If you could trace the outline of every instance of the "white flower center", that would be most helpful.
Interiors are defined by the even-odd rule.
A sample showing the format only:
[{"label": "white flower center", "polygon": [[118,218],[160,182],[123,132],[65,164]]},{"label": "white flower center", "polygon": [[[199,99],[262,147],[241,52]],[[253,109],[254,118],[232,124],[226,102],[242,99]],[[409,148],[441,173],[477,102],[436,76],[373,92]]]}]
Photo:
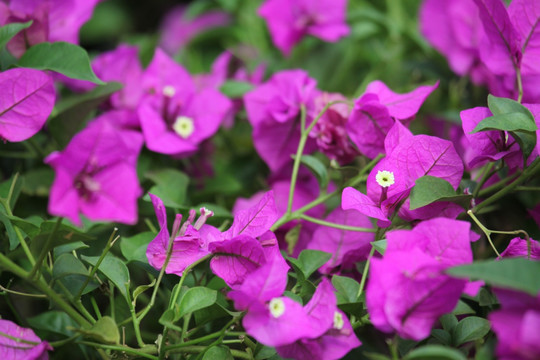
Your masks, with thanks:
[{"label": "white flower center", "polygon": [[169,97],[173,97],[175,95],[176,91],[174,87],[170,85],[165,85],[167,86],[164,86],[162,91],[165,96]]},{"label": "white flower center", "polygon": [[269,309],[271,314],[274,318],[278,318],[284,314],[285,310],[285,305],[282,299],[276,298],[275,298],[270,301],[269,305]]},{"label": "white flower center", "polygon": [[378,171],[376,178],[377,183],[382,187],[388,187],[394,184],[395,180],[393,172],[392,172],[384,170],[382,171]]},{"label": "white flower center", "polygon": [[193,119],[190,118],[185,116],[181,116],[177,117],[173,126],[174,131],[181,137],[185,139],[189,137],[194,131],[194,124]]},{"label": "white flower center", "polygon": [[333,325],[334,329],[340,330],[343,328],[344,324],[344,322],[342,314],[336,311],[334,314]]}]

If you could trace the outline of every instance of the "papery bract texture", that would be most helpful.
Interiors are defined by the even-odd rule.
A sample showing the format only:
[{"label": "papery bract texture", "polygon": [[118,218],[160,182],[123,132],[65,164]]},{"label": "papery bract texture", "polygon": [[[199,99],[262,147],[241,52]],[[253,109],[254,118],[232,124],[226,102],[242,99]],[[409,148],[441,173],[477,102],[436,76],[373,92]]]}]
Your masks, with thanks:
[{"label": "papery bract texture", "polygon": [[266,20],[273,41],[277,48],[285,55],[289,55],[293,47],[297,43],[307,34],[312,35],[328,42],[334,42],[338,40],[342,37],[348,35],[350,30],[345,21],[347,0],[268,0],[258,9],[258,14]]},{"label": "papery bract texture", "polygon": [[540,357],[540,343],[538,342],[537,329],[540,328],[540,296],[533,297],[527,294],[516,291],[501,289],[496,289],[495,293],[501,305],[500,309],[489,314],[488,318],[497,337],[498,341],[496,352],[497,358],[501,360],[532,360]]},{"label": "papery bract texture", "polygon": [[[343,261],[347,254],[354,257],[356,261],[366,260],[371,248],[370,242],[374,240],[374,233],[367,232],[349,231],[323,226],[319,226],[312,235],[312,239],[308,245],[308,249],[321,250],[333,255],[328,262],[319,268],[319,271],[323,273],[329,273],[336,268],[341,266],[342,270],[349,267],[343,265],[354,266],[349,258],[349,264],[343,264]],[[343,210],[338,208],[331,212],[325,220],[330,222],[344,225],[368,228],[372,228],[372,225],[367,216],[362,216],[352,210]]]},{"label": "papery bract texture", "polygon": [[81,224],[78,214],[83,214],[92,220],[104,220],[115,221],[132,224],[137,221],[137,200],[142,191],[139,185],[136,170],[136,161],[142,146],[142,138],[139,133],[127,130],[121,130],[106,121],[97,121],[93,122],[74,137],[63,151],[50,154],[45,160],[56,172],[56,177],[51,189],[49,204],[49,212],[54,215],[67,217],[76,224]]},{"label": "papery bract texture", "polygon": [[33,330],[28,328],[23,328],[8,320],[4,320],[0,319],[0,332],[25,341],[38,343],[34,345],[18,341],[0,335],[0,356],[5,360],[17,360],[21,359],[30,360],[47,360],[49,359],[47,351],[54,350],[46,341],[42,341],[38,336],[36,336]]},{"label": "papery bract texture", "polygon": [[31,137],[43,127],[54,106],[55,100],[55,90],[51,76],[41,71],[32,69],[20,68],[0,72],[0,138],[6,140],[14,142],[22,141]]},{"label": "papery bract texture", "polygon": [[530,253],[530,259],[536,260],[540,260],[540,243],[530,237],[529,242],[525,239],[517,237],[512,239],[506,249],[501,253],[501,257],[506,258],[512,258],[516,257],[529,258]]}]

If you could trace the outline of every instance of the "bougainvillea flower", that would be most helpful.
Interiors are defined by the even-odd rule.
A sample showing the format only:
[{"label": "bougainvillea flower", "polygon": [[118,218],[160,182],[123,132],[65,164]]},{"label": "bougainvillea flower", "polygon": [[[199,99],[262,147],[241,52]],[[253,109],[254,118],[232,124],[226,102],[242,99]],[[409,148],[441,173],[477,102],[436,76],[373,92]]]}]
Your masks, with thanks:
[{"label": "bougainvillea flower", "polygon": [[0,332],[10,336],[28,342],[35,343],[37,344],[32,344],[19,341],[0,335],[0,356],[6,360],[24,359],[31,360],[47,360],[49,359],[47,351],[52,351],[53,349],[48,342],[42,340],[37,336],[35,334],[33,330],[28,328],[23,328],[8,320],[4,320],[0,319]]},{"label": "bougainvillea flower", "polygon": [[266,20],[273,41],[277,48],[285,55],[289,55],[292,49],[296,43],[300,42],[305,35],[311,35],[328,42],[335,42],[341,38],[349,34],[350,30],[345,21],[347,2],[346,0],[298,0],[291,1],[285,0],[268,0],[258,9],[258,14]]},{"label": "bougainvillea flower", "polygon": [[277,248],[277,241],[275,237],[269,230],[278,217],[274,199],[273,192],[271,191],[264,194],[257,204],[246,209],[237,212],[230,228],[221,234],[221,241],[216,241],[209,244],[209,249],[214,255],[210,263],[211,268],[214,273],[224,279],[227,284],[232,287],[243,283],[247,275],[266,263],[268,256],[272,257]]},{"label": "bougainvillea flower", "polygon": [[413,230],[397,230],[387,233],[388,245],[383,259],[372,259],[372,268],[366,294],[366,302],[372,323],[379,329],[386,332],[396,331],[401,337],[420,340],[428,336],[433,325],[442,314],[452,311],[466,285],[465,281],[453,279],[444,274],[444,269],[450,266],[472,262],[470,223],[443,218],[436,218],[419,223]]},{"label": "bougainvillea flower", "polygon": [[437,0],[424,0],[420,10],[420,24],[421,32],[428,42],[447,58],[451,69],[460,76],[470,75],[475,84],[485,84],[484,76],[489,72],[480,62],[479,45],[484,33],[483,26],[478,14],[478,7],[470,0],[441,1]]},{"label": "bougainvillea flower", "polygon": [[[349,106],[345,103],[338,103],[329,107],[316,124],[310,134],[316,141],[318,149],[327,156],[341,164],[346,164],[351,162],[359,153],[350,140],[347,131],[345,127],[349,117]],[[337,101],[346,101],[345,97],[337,93],[323,93],[315,99],[315,112],[318,113],[330,102]]]},{"label": "bougainvillea flower", "polygon": [[540,296],[534,297],[530,295],[516,291],[501,289],[495,289],[495,293],[501,305],[500,309],[489,314],[488,318],[490,321],[493,330],[497,336],[498,342],[496,350],[497,359],[504,360],[531,360],[540,358],[540,344],[538,340],[537,332],[540,327]]},{"label": "bougainvillea flower", "polygon": [[22,68],[16,68],[0,73],[0,139],[10,141],[16,142],[25,140],[31,137],[41,129],[51,112],[54,106],[56,96],[52,78],[46,73],[38,70]]},{"label": "bougainvillea flower", "polygon": [[[248,119],[253,127],[253,138],[255,149],[274,173],[288,163],[292,162],[291,155],[296,153],[301,133],[300,124],[301,106],[306,107],[306,124],[310,124],[314,117],[315,106],[314,101],[319,92],[316,88],[316,81],[308,76],[304,70],[286,70],[274,74],[270,80],[245,95],[244,98]],[[303,153],[310,153],[316,149],[315,140],[309,138]]]},{"label": "bougainvillea flower", "polygon": [[136,170],[136,161],[142,146],[142,138],[139,133],[127,130],[121,130],[106,121],[94,121],[82,131],[75,135],[63,151],[50,154],[45,160],[56,172],[56,177],[52,186],[49,201],[49,212],[54,215],[68,217],[74,224],[81,224],[78,214],[82,214],[93,220],[106,220],[132,224],[137,221],[137,200],[142,191],[139,185]]},{"label": "bougainvillea flower", "polygon": [[475,133],[471,133],[481,121],[493,115],[487,107],[477,107],[461,111],[460,116],[462,120],[462,125],[465,135],[470,142],[469,155],[471,159],[469,163],[469,167],[474,167],[486,161],[496,161],[504,158],[509,165],[514,168],[522,164],[522,154],[518,143],[506,132],[494,130],[483,131]]},{"label": "bougainvillea flower", "polygon": [[210,226],[204,224],[207,218],[214,214],[205,208],[201,208],[201,215],[197,221],[193,224],[195,213],[192,211],[189,218],[181,228],[180,224],[182,216],[178,214],[173,225],[174,239],[172,239],[167,226],[167,220],[166,209],[161,199],[153,194],[149,194],[151,200],[160,226],[160,230],[156,238],[149,243],[146,252],[147,257],[150,265],[159,270],[162,268],[166,260],[170,241],[173,241],[170,259],[165,272],[169,274],[175,274],[181,277],[185,268],[208,254],[208,239],[214,233],[220,231]]},{"label": "bougainvillea flower", "polygon": [[170,55],[174,55],[187,45],[194,37],[203,32],[212,28],[225,26],[229,24],[231,20],[227,13],[218,11],[213,11],[202,14],[192,18],[186,13],[187,7],[182,5],[174,8],[168,11],[166,16],[163,20],[161,28],[161,38],[159,46],[163,50]]},{"label": "bougainvillea flower", "polygon": [[[507,248],[501,253],[501,257],[505,258],[516,257],[529,258],[529,242],[525,239],[517,237],[511,240]],[[530,259],[540,260],[540,243],[534,239],[530,239]]]},{"label": "bougainvillea flower", "polygon": [[43,42],[47,41],[51,42],[62,41],[78,44],[79,34],[79,30],[84,23],[89,20],[92,15],[95,6],[101,0],[34,0],[24,1],[8,0],[9,14],[4,25],[8,23],[33,21],[32,25],[15,36],[8,44],[8,50],[14,55],[19,57],[26,51],[27,47]]},{"label": "bougainvillea flower", "polygon": [[214,134],[231,108],[231,101],[215,89],[205,89],[200,92],[196,91],[194,82],[186,71],[158,48],[153,59],[143,76],[143,87],[146,93],[139,105],[137,110],[147,147],[153,151],[167,154],[184,156],[197,150],[199,144]]},{"label": "bougainvillea flower", "polygon": [[[371,248],[370,242],[374,240],[374,233],[365,232],[349,231],[323,226],[319,226],[314,232],[311,240],[307,247],[309,249],[321,250],[333,255],[328,262],[319,268],[319,271],[323,273],[330,273],[336,268],[342,266],[343,262],[347,255],[352,256],[358,261],[365,260]],[[355,211],[351,210],[344,210],[337,208],[327,216],[326,221],[334,223],[367,228],[373,228],[368,216],[360,215]],[[354,263],[349,257],[349,266]]]},{"label": "bougainvillea flower", "polygon": [[352,349],[362,345],[356,337],[349,321],[345,314],[337,308],[337,303],[334,290],[329,280],[324,277],[322,281],[318,286],[311,300],[304,307],[310,317],[315,336],[311,338],[303,338],[291,344],[277,347],[276,349],[279,355],[286,358],[292,358],[298,360],[323,359],[328,360],[340,359],[344,356]]},{"label": "bougainvillea flower", "polygon": [[236,309],[247,310],[242,322],[247,333],[258,341],[268,346],[279,346],[289,344],[303,337],[309,337],[314,331],[308,315],[303,306],[295,301],[282,295],[287,283],[287,272],[288,268],[279,251],[275,251],[267,263],[248,275],[242,285],[236,290],[229,292],[229,296],[234,300]]},{"label": "bougainvillea flower", "polygon": [[349,133],[350,138],[362,153],[369,158],[374,158],[379,154],[385,154],[384,143],[385,139],[389,131],[397,121],[406,121],[411,119],[418,111],[420,107],[425,100],[438,86],[438,82],[432,86],[421,86],[411,92],[403,94],[397,94],[390,90],[385,84],[380,81],[374,81],[368,85],[364,94],[356,101],[346,126]]}]

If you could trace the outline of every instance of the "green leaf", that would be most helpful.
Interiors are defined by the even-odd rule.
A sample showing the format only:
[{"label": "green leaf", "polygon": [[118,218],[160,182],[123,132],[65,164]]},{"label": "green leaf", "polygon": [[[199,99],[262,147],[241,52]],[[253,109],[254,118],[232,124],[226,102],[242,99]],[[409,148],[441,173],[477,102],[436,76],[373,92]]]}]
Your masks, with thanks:
[{"label": "green leaf", "polygon": [[410,211],[427,205],[437,201],[448,201],[457,203],[466,209],[470,206],[471,195],[457,195],[451,184],[447,180],[427,175],[417,179],[415,185],[412,189],[410,197]]},{"label": "green leaf", "polygon": [[457,316],[459,315],[474,314],[475,312],[468,304],[461,300],[459,300],[456,306],[452,312],[452,314]]},{"label": "green leaf", "polygon": [[69,98],[60,101],[56,106],[53,117],[48,121],[47,126],[52,135],[60,147],[65,147],[73,137],[77,133],[85,126],[86,120],[91,113],[102,103],[110,97],[110,95],[122,88],[122,84],[115,82],[111,82],[93,89],[82,94],[78,94]]},{"label": "green leaf", "polygon": [[491,285],[518,290],[529,293],[531,295],[536,296],[540,290],[540,278],[538,275],[540,272],[540,262],[519,258],[511,258],[498,261],[490,260],[478,261],[471,264],[459,266],[451,268],[446,271],[449,275],[459,278],[469,278],[475,280],[482,280]]},{"label": "green leaf", "polygon": [[353,303],[357,302],[357,297],[359,290],[360,286],[358,282],[351,278],[342,276],[334,275],[332,278],[332,283],[337,292],[337,301],[338,305],[349,303]]},{"label": "green leaf", "polygon": [[524,161],[526,161],[529,157],[535,148],[537,141],[536,132],[528,132],[514,131],[510,131],[510,133],[518,143],[523,153]]},{"label": "green leaf", "polygon": [[[127,298],[127,287],[129,286],[130,278],[129,272],[127,267],[121,260],[110,253],[107,253],[99,266],[98,270],[106,276],[118,289],[123,296]],[[95,267],[100,257],[98,256],[86,256],[82,255],[81,258],[85,261],[89,263]]]},{"label": "green leaf", "polygon": [[[177,170],[167,168],[146,174],[146,177],[154,182],[156,184],[148,191],[151,193],[161,198],[165,206],[176,208],[185,206],[187,201],[186,198],[189,179],[187,175]],[[145,195],[144,200],[150,201],[149,195]]]},{"label": "green leaf", "polygon": [[15,66],[31,68],[42,70],[51,70],[62,74],[72,79],[85,80],[92,82],[99,85],[105,84],[104,82],[97,78],[90,65],[90,61],[86,50],[79,46],[65,42],[56,42],[52,43],[44,42],[33,46],[26,51],[16,64]]},{"label": "green leaf", "polygon": [[234,359],[230,351],[227,347],[223,346],[212,346],[205,352],[203,357],[202,360],[213,360],[217,359],[224,360],[232,360]]},{"label": "green leaf", "polygon": [[467,342],[474,341],[482,338],[489,332],[490,328],[490,322],[487,320],[479,317],[473,316],[465,318],[458,323],[454,329],[453,334],[455,345],[459,346]]},{"label": "green leaf", "polygon": [[[53,265],[53,279],[60,281],[67,290],[74,296],[77,294],[89,275],[89,271],[88,270],[79,259],[75,258],[72,253],[64,253],[57,258]],[[83,294],[87,293],[97,288],[99,284],[93,280],[91,280],[83,291]]]},{"label": "green leaf", "polygon": [[450,333],[445,330],[441,329],[433,329],[430,334],[444,345],[452,345],[452,337]]},{"label": "green leaf", "polygon": [[154,287],[156,282],[156,281],[155,277],[151,283],[147,285],[143,285],[139,286],[134,290],[132,298],[133,298],[132,303],[134,308],[136,305],[136,301],[138,296],[147,290]]},{"label": "green leaf", "polygon": [[70,253],[76,250],[81,249],[89,248],[89,246],[80,241],[76,241],[76,242],[58,246],[53,249],[54,255],[55,258],[59,257],[62,254],[66,253]]},{"label": "green leaf", "polygon": [[428,345],[415,349],[408,353],[402,360],[466,360],[466,357],[459,350],[447,347],[440,345]]},{"label": "green leaf", "polygon": [[[23,184],[24,179],[17,174],[14,174],[11,178],[5,181],[0,184],[0,197],[7,200],[9,197],[9,203],[10,209],[13,209],[20,194]],[[4,207],[0,206],[0,211],[4,211]]]},{"label": "green leaf", "polygon": [[387,247],[387,239],[381,239],[383,240],[379,240],[371,242],[371,244],[375,249],[377,251],[382,255],[384,255],[385,252]]},{"label": "green leaf", "polygon": [[508,98],[502,97],[496,97],[490,94],[489,94],[487,99],[489,108],[493,115],[498,115],[512,113],[521,113],[530,117],[534,123],[534,118],[528,109],[518,102],[514,100]]},{"label": "green leaf", "polygon": [[28,195],[32,196],[36,196],[47,197],[55,176],[54,171],[49,167],[45,167],[41,168],[33,169],[27,172],[23,175],[24,181],[22,187],[22,192]]},{"label": "green leaf", "polygon": [[444,330],[445,330],[450,333],[452,333],[454,329],[457,325],[458,321],[456,316],[452,314],[445,314],[441,316],[439,320]]},{"label": "green leaf", "polygon": [[152,232],[143,232],[131,237],[122,237],[120,240],[120,247],[122,254],[129,262],[133,261],[137,261],[145,263],[148,263],[146,252],[148,245],[157,235]]},{"label": "green leaf", "polygon": [[239,98],[254,88],[253,84],[246,82],[241,81],[227,80],[219,88],[220,92],[230,98]]},{"label": "green leaf", "polygon": [[68,316],[65,312],[53,310],[53,311],[44,312],[34,317],[27,319],[28,323],[33,329],[42,330],[48,331],[67,336],[71,336],[75,333],[69,328],[77,328],[78,324]]},{"label": "green leaf", "polygon": [[32,22],[33,21],[29,21],[25,23],[11,23],[0,27],[0,50],[3,50],[7,44],[16,34],[25,29],[31,26]]},{"label": "green leaf", "polygon": [[112,344],[118,344],[120,339],[120,334],[118,328],[118,326],[112,318],[108,316],[104,316],[96,322],[90,329],[78,329],[77,331],[83,334],[87,338],[97,341],[101,343]]},{"label": "green leaf", "polygon": [[[94,239],[93,237],[86,234],[78,229],[68,225],[61,224],[51,242],[47,251],[59,246],[75,242],[81,242],[85,243]],[[30,247],[32,253],[39,254],[42,250],[51,232],[53,232],[56,225],[56,220],[48,220],[41,222],[39,234],[33,238]]]},{"label": "green leaf", "polygon": [[290,258],[289,256],[288,260],[296,266],[302,273],[306,280],[307,278],[321,266],[327,262],[331,258],[331,254],[318,250],[305,249],[299,254],[298,259]]},{"label": "green leaf", "polygon": [[517,130],[533,132],[537,130],[537,127],[532,117],[522,113],[509,113],[507,114],[495,115],[484,119],[479,123],[471,133],[476,133],[482,131],[490,130],[511,131],[519,131]]},{"label": "green leaf", "polygon": [[[309,155],[302,155],[300,162],[304,165],[314,174],[317,179],[321,189],[326,190],[328,186],[329,181],[329,177],[327,169],[325,165],[317,158],[313,156]],[[295,158],[294,154],[292,158]]]},{"label": "green leaf", "polygon": [[285,241],[287,244],[287,251],[288,255],[293,253],[299,238],[300,233],[302,226],[301,222],[288,231],[285,235]]},{"label": "green leaf", "polygon": [[275,355],[276,355],[276,349],[273,347],[266,346],[262,346],[260,350],[256,353],[255,358],[255,360],[265,360]]},{"label": "green leaf", "polygon": [[189,289],[184,295],[179,302],[179,318],[189,313],[208,307],[212,305],[216,302],[217,298],[217,291],[209,289],[205,287],[195,287]]}]

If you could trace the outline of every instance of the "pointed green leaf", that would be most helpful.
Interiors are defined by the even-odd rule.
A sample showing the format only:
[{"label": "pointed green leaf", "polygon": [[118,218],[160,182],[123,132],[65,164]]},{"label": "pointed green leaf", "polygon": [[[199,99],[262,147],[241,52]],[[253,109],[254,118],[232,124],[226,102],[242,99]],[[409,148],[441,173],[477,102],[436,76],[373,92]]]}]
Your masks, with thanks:
[{"label": "pointed green leaf", "polygon": [[318,268],[324,264],[330,259],[332,255],[326,252],[318,250],[304,249],[300,254],[297,259],[293,260],[289,259],[291,261],[301,270],[305,278],[308,279]]},{"label": "pointed green leaf", "polygon": [[139,261],[144,263],[148,263],[148,260],[146,256],[146,250],[149,243],[157,236],[152,232],[143,232],[131,237],[122,237],[120,240],[120,247],[122,254],[129,262],[134,261]]},{"label": "pointed green leaf", "polygon": [[217,359],[224,360],[232,360],[234,359],[230,351],[227,347],[223,346],[212,346],[205,352],[203,357],[202,360],[213,360]]},{"label": "pointed green leaf", "polygon": [[489,332],[490,328],[490,323],[488,320],[478,317],[474,316],[470,316],[461,320],[454,329],[453,334],[455,345],[459,346],[467,342],[474,341],[482,338]]},{"label": "pointed green leaf", "polygon": [[465,355],[458,350],[440,345],[427,345],[413,350],[406,355],[402,360],[466,360]]},{"label": "pointed green leaf", "polygon": [[417,179],[415,185],[412,189],[410,197],[410,211],[430,204],[436,201],[445,201],[454,202],[466,209],[470,206],[471,195],[458,195],[448,181],[437,177],[427,175]]},{"label": "pointed green leaf", "polygon": [[[325,165],[317,158],[313,156],[309,155],[302,155],[300,162],[304,165],[314,174],[317,179],[321,189],[326,189],[329,182],[329,178],[328,171]],[[293,158],[295,157],[293,154]]]},{"label": "pointed green leaf", "polygon": [[[82,262],[70,253],[64,253],[57,258],[53,265],[53,279],[60,281],[67,290],[74,296],[78,293],[80,289],[84,284],[89,274],[88,269],[84,266]],[[98,285],[96,281],[91,280],[83,291],[83,294],[87,293],[95,289]]]},{"label": "pointed green leaf", "polygon": [[73,79],[86,80],[102,86],[104,82],[97,78],[90,65],[90,61],[86,50],[79,46],[65,42],[55,42],[53,43],[45,42],[33,46],[26,51],[16,64],[15,66],[31,68],[42,70],[51,70],[62,74]]},{"label": "pointed green leaf", "polygon": [[[111,280],[118,289],[123,296],[127,298],[127,286],[129,286],[130,278],[129,272],[127,267],[121,260],[110,253],[107,253],[99,266],[98,270],[110,280]],[[85,261],[89,263],[95,267],[100,257],[98,256],[86,256],[82,255],[81,258]]]},{"label": "pointed green leaf", "polygon": [[118,328],[118,326],[112,318],[108,316],[104,316],[96,322],[90,329],[78,329],[77,331],[83,334],[87,338],[97,341],[101,343],[112,344],[118,344],[120,340],[120,334]]},{"label": "pointed green leaf", "polygon": [[[148,192],[160,197],[163,201],[165,206],[174,208],[183,207],[186,205],[187,190],[189,179],[186,174],[177,170],[167,168],[162,170],[152,171],[145,176],[156,184]],[[149,201],[150,201],[149,195],[145,195],[143,199]]]},{"label": "pointed green leaf", "polygon": [[482,280],[491,285],[495,286],[523,291],[536,296],[540,290],[540,262],[519,258],[511,258],[498,261],[491,260],[477,261],[471,264],[459,266],[451,268],[446,271],[449,275],[459,278],[469,278],[475,280]]},{"label": "pointed green leaf", "polygon": [[358,282],[351,278],[342,276],[334,275],[332,278],[332,283],[337,292],[338,305],[349,303],[356,303],[359,290],[360,286]]},{"label": "pointed green leaf", "polygon": [[25,29],[31,26],[32,21],[24,23],[11,23],[0,27],[0,50],[3,50],[6,45],[16,34]]},{"label": "pointed green leaf", "polygon": [[382,255],[384,255],[387,245],[387,239],[381,239],[383,240],[379,240],[371,242],[371,245]]},{"label": "pointed green leaf", "polygon": [[156,281],[155,277],[151,283],[147,285],[143,285],[139,286],[134,290],[132,298],[133,298],[132,303],[134,308],[136,305],[136,301],[138,296],[147,290],[154,287],[156,282]]},{"label": "pointed green leaf", "polygon": [[209,289],[205,287],[195,287],[189,289],[184,295],[181,299],[179,303],[179,316],[181,317],[191,312],[202,309],[208,307],[212,305],[216,302],[217,298],[217,291]]},{"label": "pointed green leaf", "polygon": [[42,313],[34,317],[27,319],[28,323],[33,329],[42,330],[48,331],[67,336],[73,336],[73,331],[69,328],[77,328],[78,324],[68,316],[65,312],[53,310]]}]

